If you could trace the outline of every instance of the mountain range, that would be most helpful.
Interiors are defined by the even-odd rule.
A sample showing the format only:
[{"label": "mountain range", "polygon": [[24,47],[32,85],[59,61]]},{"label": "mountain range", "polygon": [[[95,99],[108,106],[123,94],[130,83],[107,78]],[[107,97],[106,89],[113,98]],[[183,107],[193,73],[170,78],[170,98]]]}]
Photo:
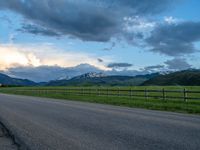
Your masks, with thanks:
[{"label": "mountain range", "polygon": [[89,72],[100,73],[111,76],[117,75],[118,76],[130,76],[141,75],[149,74],[150,72],[146,70],[118,70],[114,69],[108,70],[104,70],[92,65],[88,64],[79,64],[79,65],[71,67],[61,67],[56,65],[54,66],[41,66],[35,67],[31,66],[25,67],[27,66],[17,66],[0,72],[1,73],[5,74],[18,78],[28,79],[35,82],[48,82],[53,80],[57,80],[70,79],[74,77],[86,74]]},{"label": "mountain range", "polygon": [[65,86],[63,85],[71,86],[90,86],[94,85],[99,86],[136,86],[141,84],[149,79],[158,75],[158,73],[150,74],[146,75],[130,76],[107,76],[101,73],[89,73],[78,76],[68,80],[61,80],[51,81],[45,85],[52,86]]},{"label": "mountain range", "polygon": [[192,69],[194,70],[188,70],[173,72],[169,72],[164,74],[162,73],[155,73],[143,75],[131,76],[106,75],[106,74],[101,73],[91,72],[81,75],[68,79],[52,80],[54,81],[36,83],[30,80],[24,79],[12,78],[7,75],[0,73],[0,84],[2,85],[23,86],[136,86],[141,85],[145,86],[156,85],[160,86],[175,85],[196,86],[200,85],[200,70],[196,70]]},{"label": "mountain range", "polygon": [[167,74],[162,74],[148,80],[143,83],[141,84],[145,86],[154,85],[158,85],[163,86],[168,85],[172,85],[189,86],[200,86],[200,70],[190,69],[192,70],[186,70],[182,71],[174,72]]},{"label": "mountain range", "polygon": [[39,83],[36,83],[30,80],[24,79],[13,78],[8,76],[4,74],[1,74],[0,72],[0,83],[1,85],[5,85],[20,86],[35,86]]}]

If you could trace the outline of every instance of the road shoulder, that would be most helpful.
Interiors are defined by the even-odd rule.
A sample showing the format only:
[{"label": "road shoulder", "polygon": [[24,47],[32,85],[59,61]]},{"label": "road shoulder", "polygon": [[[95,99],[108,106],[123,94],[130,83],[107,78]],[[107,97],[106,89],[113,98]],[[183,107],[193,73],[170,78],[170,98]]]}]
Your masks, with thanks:
[{"label": "road shoulder", "polygon": [[19,145],[15,143],[13,139],[10,135],[7,129],[0,123],[0,149],[3,150],[19,150]]}]

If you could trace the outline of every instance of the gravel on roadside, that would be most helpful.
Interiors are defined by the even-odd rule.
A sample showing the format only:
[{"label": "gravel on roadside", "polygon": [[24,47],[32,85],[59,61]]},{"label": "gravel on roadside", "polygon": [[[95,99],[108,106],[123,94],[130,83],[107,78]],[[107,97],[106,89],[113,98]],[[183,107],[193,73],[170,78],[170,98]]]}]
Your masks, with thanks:
[{"label": "gravel on roadside", "polygon": [[18,150],[18,147],[17,146],[9,135],[5,128],[0,124],[0,150]]}]

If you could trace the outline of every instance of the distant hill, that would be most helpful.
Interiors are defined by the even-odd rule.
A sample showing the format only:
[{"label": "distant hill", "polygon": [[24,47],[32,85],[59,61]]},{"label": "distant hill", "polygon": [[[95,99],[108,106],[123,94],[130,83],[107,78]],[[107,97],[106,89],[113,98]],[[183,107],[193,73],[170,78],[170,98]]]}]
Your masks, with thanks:
[{"label": "distant hill", "polygon": [[156,74],[143,75],[139,75],[134,77],[128,76],[107,76],[101,73],[89,73],[79,76],[75,77],[69,80],[62,80],[52,81],[46,84],[49,86],[133,86],[142,84],[145,81],[149,79],[158,75],[160,75],[156,73]]},{"label": "distant hill", "polygon": [[200,70],[187,70],[183,71],[175,72],[163,75],[160,75],[150,79],[141,84],[142,85],[146,86],[149,85],[158,85],[162,86],[173,85],[190,86],[199,86],[200,84]]},{"label": "distant hill", "polygon": [[26,79],[19,79],[10,77],[6,75],[0,73],[0,84],[5,85],[20,86],[33,86],[38,84],[34,82]]}]

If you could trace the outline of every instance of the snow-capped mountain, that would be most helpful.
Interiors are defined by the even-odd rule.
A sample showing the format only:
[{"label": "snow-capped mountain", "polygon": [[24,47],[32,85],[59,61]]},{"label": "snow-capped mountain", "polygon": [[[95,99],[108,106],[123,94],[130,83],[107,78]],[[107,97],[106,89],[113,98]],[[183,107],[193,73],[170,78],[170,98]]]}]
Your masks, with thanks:
[{"label": "snow-capped mountain", "polygon": [[90,72],[73,78],[74,79],[78,79],[91,78],[95,78],[106,77],[106,75],[102,73]]}]

